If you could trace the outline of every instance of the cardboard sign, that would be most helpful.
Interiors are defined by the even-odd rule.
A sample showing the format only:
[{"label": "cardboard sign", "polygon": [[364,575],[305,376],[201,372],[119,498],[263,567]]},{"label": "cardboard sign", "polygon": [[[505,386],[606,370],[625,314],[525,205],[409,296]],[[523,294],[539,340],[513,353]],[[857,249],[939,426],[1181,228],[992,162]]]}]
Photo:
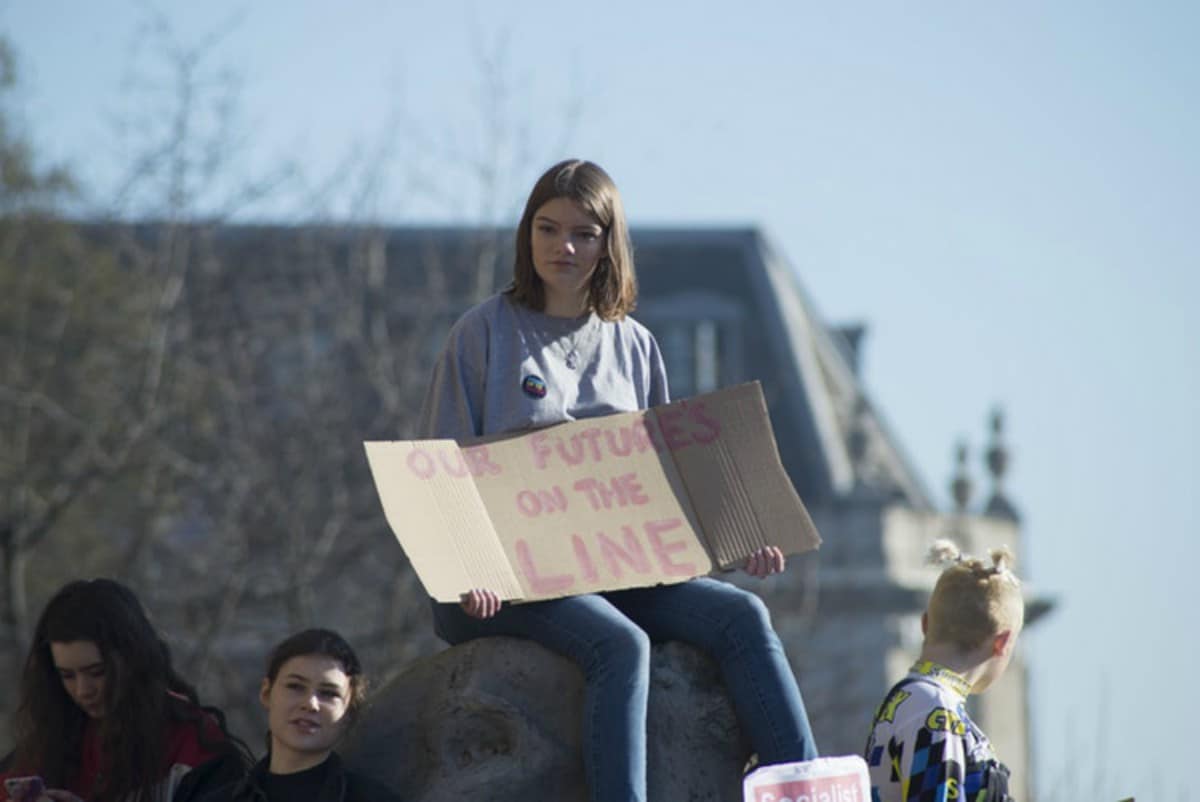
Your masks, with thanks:
[{"label": "cardboard sign", "polygon": [[749,554],[768,544],[793,554],[815,548],[821,540],[781,465],[760,386],[755,382],[642,411],[564,423],[543,429],[461,443],[450,440],[366,442],[366,452],[386,517],[430,597],[450,603],[471,588],[489,588],[505,600],[537,600],[599,591],[679,582],[711,571],[742,565]]},{"label": "cardboard sign", "polygon": [[761,767],[748,775],[743,782],[743,802],[867,802],[871,799],[869,771],[865,761],[860,756],[842,756]]}]

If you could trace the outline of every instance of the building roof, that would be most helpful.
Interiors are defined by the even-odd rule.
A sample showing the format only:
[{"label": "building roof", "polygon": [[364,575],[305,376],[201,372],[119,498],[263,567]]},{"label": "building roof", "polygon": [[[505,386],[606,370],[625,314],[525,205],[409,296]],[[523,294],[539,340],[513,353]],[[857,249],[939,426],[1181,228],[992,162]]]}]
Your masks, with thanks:
[{"label": "building roof", "polygon": [[646,323],[654,330],[656,311],[673,296],[685,295],[698,310],[697,299],[707,291],[727,305],[742,305],[744,368],[737,378],[762,380],[784,462],[808,506],[832,504],[854,492],[873,492],[921,510],[932,509],[931,497],[901,445],[872,401],[855,369],[856,347],[846,332],[829,326],[819,315],[796,272],[761,231],[754,228],[714,229],[653,228],[633,230]]}]

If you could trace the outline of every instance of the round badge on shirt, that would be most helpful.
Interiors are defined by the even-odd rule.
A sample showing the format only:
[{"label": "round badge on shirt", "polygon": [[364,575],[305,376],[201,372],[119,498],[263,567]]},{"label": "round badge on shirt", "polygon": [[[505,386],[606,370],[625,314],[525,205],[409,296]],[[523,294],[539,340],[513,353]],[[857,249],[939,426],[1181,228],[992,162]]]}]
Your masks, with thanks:
[{"label": "round badge on shirt", "polygon": [[545,381],[539,376],[531,374],[526,376],[521,383],[522,391],[527,395],[534,398],[540,399],[545,397],[547,393],[547,386]]}]

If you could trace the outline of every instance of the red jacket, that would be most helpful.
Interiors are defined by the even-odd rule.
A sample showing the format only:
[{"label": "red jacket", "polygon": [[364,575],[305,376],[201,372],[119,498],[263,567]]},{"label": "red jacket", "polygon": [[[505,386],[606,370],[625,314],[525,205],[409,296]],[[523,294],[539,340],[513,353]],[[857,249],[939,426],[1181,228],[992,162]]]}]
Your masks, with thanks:
[{"label": "red jacket", "polygon": [[[202,718],[205,740],[213,746],[206,747],[201,744],[196,721],[172,721],[166,736],[167,748],[161,778],[156,784],[156,799],[168,802],[182,778],[190,769],[219,755],[214,749],[227,740],[214,717],[205,713]],[[93,797],[103,775],[104,764],[97,720],[88,719],[84,729],[79,770],[66,789],[89,802]],[[18,776],[16,772],[0,772],[0,782],[11,776]]]}]

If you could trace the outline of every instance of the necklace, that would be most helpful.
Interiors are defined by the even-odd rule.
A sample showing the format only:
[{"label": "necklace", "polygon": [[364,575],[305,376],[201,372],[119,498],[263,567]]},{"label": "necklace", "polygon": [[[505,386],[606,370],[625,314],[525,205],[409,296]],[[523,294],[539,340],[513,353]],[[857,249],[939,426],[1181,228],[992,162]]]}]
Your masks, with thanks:
[{"label": "necklace", "polygon": [[570,370],[577,370],[580,360],[580,345],[590,345],[594,337],[585,337],[585,335],[594,332],[596,328],[594,319],[590,316],[587,322],[581,327],[572,332],[569,337],[569,350],[564,348],[564,362]]},{"label": "necklace", "polygon": [[[568,369],[576,370],[588,359],[597,339],[601,321],[594,313],[590,313],[582,325],[576,325],[578,319],[562,319],[542,314],[536,314],[518,305],[523,322],[534,338],[542,351],[556,351]],[[545,326],[553,320],[557,325]],[[573,328],[565,329],[569,324]]]}]

